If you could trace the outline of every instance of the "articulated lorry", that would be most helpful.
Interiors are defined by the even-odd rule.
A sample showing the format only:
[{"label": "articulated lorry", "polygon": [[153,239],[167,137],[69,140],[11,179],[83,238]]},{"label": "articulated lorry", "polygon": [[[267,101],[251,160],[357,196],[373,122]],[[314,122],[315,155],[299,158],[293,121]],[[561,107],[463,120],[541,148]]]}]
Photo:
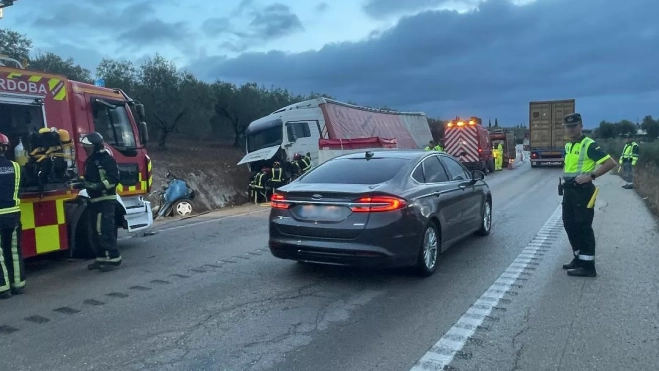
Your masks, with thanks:
[{"label": "articulated lorry", "polygon": [[86,192],[72,189],[71,183],[78,182],[84,171],[85,152],[80,142],[85,135],[95,131],[104,136],[106,148],[117,161],[120,174],[116,220],[117,227],[133,232],[152,226],[153,219],[150,203],[144,199],[151,187],[151,162],[145,147],[148,137],[144,106],[130,98],[120,89],[109,89],[70,80],[65,77],[25,69],[22,63],[6,56],[0,56],[0,132],[9,137],[12,147],[5,156],[21,164],[23,179],[20,198],[23,255],[27,258],[46,253],[66,251],[72,257],[90,257],[95,256],[91,241],[95,223],[88,208],[89,199]]},{"label": "articulated lorry", "polygon": [[563,165],[565,157],[565,148],[566,140],[563,125],[563,119],[567,115],[575,112],[575,99],[567,99],[565,100],[541,101],[530,102],[529,111],[529,149],[531,153],[531,166],[536,167],[540,165],[557,164]]},{"label": "articulated lorry", "polygon": [[[339,148],[342,140],[346,140],[354,146],[354,141],[360,139],[374,142],[374,148],[391,148],[391,142],[399,149],[417,149],[424,148],[432,138],[425,113],[402,112],[374,109],[352,105],[325,98],[318,98],[290,105],[252,122],[246,130],[246,155],[237,165],[247,164],[251,171],[257,171],[263,166],[270,166],[275,160],[283,164],[292,160],[294,154],[309,155],[314,165],[328,159],[319,152],[329,145],[327,140],[338,141]],[[332,141],[332,149],[336,149],[337,143]]]}]

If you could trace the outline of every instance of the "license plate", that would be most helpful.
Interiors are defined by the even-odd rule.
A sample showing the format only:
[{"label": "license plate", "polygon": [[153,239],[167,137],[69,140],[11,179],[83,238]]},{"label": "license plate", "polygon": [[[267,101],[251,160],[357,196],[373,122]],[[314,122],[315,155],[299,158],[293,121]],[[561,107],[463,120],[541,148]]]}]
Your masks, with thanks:
[{"label": "license plate", "polygon": [[562,155],[562,153],[560,152],[545,152],[542,154],[549,155]]},{"label": "license plate", "polygon": [[301,218],[317,220],[333,220],[342,217],[342,210],[339,206],[315,205],[303,205],[299,211],[299,214]]}]

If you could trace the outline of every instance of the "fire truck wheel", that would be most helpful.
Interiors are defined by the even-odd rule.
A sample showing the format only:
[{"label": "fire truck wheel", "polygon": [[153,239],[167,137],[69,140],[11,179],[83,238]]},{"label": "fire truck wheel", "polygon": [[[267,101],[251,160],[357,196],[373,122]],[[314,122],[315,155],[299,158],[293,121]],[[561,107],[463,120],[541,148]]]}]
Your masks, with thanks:
[{"label": "fire truck wheel", "polygon": [[493,173],[495,172],[494,165],[494,161],[492,160],[487,160],[487,165],[486,163],[487,170],[489,173]]}]

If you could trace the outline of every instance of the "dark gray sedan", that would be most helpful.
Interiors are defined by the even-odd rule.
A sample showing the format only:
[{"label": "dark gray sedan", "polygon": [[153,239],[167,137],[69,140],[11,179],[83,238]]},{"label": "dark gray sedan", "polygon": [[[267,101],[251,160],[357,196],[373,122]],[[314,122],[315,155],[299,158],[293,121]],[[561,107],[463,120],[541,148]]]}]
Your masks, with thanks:
[{"label": "dark gray sedan", "polygon": [[354,153],[337,157],[318,166],[293,182],[281,188],[272,196],[269,226],[269,248],[275,257],[306,262],[347,265],[376,266],[415,266],[421,275],[429,276],[436,270],[439,254],[453,244],[475,233],[482,236],[489,235],[492,221],[492,199],[489,187],[483,180],[485,175],[478,170],[471,172],[451,156],[440,152],[387,150],[381,151]]}]

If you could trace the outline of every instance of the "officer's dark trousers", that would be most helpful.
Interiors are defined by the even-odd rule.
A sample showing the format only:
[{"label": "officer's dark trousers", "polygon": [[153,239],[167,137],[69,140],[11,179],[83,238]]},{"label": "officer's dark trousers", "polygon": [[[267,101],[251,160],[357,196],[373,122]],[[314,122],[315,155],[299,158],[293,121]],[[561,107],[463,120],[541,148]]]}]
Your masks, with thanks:
[{"label": "officer's dark trousers", "polygon": [[594,208],[587,208],[588,203],[593,195],[595,188],[592,182],[584,185],[577,185],[565,186],[562,207],[562,216],[565,230],[567,234],[575,256],[586,266],[594,266],[595,246],[595,238],[592,226],[594,215]]},{"label": "officer's dark trousers", "polygon": [[2,253],[0,256],[0,292],[5,292],[11,288],[18,289],[25,287],[25,274],[24,265],[21,248],[21,238],[22,230],[20,220],[20,212],[16,212],[9,214],[0,214],[0,238]]},{"label": "officer's dark trousers", "polygon": [[117,246],[117,229],[115,221],[115,213],[116,201],[112,200],[104,200],[90,203],[91,207],[94,226],[93,241],[97,256],[96,261],[101,264],[118,265],[121,263],[121,256]]}]

